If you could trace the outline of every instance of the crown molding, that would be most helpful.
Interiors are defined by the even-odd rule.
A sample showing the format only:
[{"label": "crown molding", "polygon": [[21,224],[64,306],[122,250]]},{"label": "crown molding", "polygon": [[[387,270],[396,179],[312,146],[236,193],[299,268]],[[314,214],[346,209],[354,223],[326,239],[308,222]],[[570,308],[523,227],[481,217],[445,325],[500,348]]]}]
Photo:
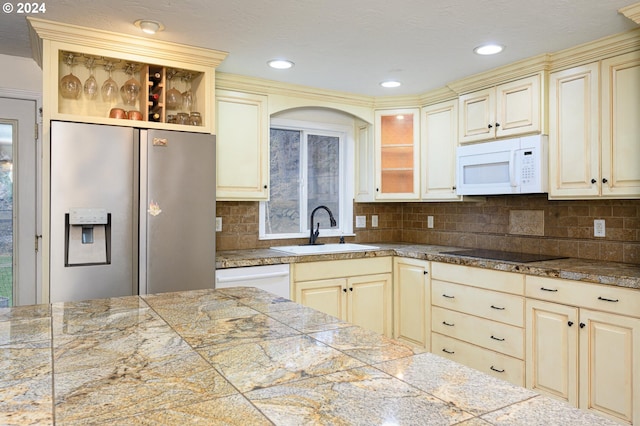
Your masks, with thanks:
[{"label": "crown molding", "polygon": [[101,50],[113,51],[116,45],[119,52],[140,57],[149,57],[151,52],[154,57],[160,57],[168,61],[195,64],[202,66],[215,68],[227,57],[227,52],[196,47],[138,36],[128,35],[45,20],[31,17],[27,17],[29,23],[32,52],[36,61],[42,68],[43,40],[74,44],[79,44]]},{"label": "crown molding", "polygon": [[636,3],[622,8],[617,11],[633,21],[638,24],[640,24],[640,3]]},{"label": "crown molding", "polygon": [[550,54],[543,54],[534,57],[515,62],[506,66],[493,69],[452,82],[446,86],[459,95],[474,91],[531,75],[544,71],[548,71],[550,67]]},{"label": "crown molding", "polygon": [[556,71],[593,62],[611,57],[616,56],[640,49],[640,29],[635,29],[626,32],[603,38],[594,41],[556,52],[550,55],[551,59],[551,71]]},{"label": "crown molding", "polygon": [[216,72],[216,88],[218,89],[242,91],[251,93],[269,95],[276,95],[294,97],[298,97],[317,101],[347,104],[355,106],[369,107],[370,108],[374,106],[374,98],[369,96],[351,94],[349,93],[286,83],[271,80],[220,72]]}]

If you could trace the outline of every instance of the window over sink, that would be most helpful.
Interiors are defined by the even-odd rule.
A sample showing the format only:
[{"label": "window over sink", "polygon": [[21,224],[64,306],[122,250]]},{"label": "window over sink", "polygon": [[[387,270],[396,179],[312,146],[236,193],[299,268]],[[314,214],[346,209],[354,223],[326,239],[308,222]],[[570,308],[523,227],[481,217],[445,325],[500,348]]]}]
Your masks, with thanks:
[{"label": "window over sink", "polygon": [[317,211],[313,221],[320,224],[320,237],[345,235],[353,233],[353,129],[346,125],[277,118],[273,118],[271,122],[270,135],[270,199],[260,203],[260,239],[308,238],[309,234],[309,216],[315,207],[323,205],[331,210],[338,225],[330,228],[329,215],[322,210]]}]

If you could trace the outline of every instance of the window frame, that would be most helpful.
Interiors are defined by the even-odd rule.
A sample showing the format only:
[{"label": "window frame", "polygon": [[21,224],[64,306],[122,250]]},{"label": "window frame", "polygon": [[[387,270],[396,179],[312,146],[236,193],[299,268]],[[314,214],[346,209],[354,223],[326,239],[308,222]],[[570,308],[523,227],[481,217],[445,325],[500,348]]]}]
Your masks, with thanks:
[{"label": "window frame", "polygon": [[266,201],[259,201],[259,240],[270,240],[308,238],[309,234],[309,216],[311,212],[307,211],[308,197],[307,176],[307,134],[339,137],[339,166],[340,208],[338,212],[333,212],[337,218],[340,226],[335,228],[320,227],[320,237],[353,236],[354,160],[354,130],[349,126],[332,123],[325,123],[290,119],[272,118],[269,128],[274,129],[301,131],[301,142],[304,141],[305,147],[301,151],[301,158],[299,174],[302,180],[299,184],[301,200],[300,205],[301,228],[305,228],[298,232],[278,234],[266,234]]}]

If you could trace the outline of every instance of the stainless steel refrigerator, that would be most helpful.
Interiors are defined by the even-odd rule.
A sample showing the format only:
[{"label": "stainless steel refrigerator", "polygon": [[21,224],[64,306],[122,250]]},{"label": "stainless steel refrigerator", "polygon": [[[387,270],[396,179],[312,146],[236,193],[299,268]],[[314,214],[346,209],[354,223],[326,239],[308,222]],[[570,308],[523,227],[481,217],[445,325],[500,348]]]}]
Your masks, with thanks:
[{"label": "stainless steel refrigerator", "polygon": [[51,123],[51,137],[50,294],[52,302],[88,299],[206,288],[214,288],[215,262],[215,135],[55,121]]}]

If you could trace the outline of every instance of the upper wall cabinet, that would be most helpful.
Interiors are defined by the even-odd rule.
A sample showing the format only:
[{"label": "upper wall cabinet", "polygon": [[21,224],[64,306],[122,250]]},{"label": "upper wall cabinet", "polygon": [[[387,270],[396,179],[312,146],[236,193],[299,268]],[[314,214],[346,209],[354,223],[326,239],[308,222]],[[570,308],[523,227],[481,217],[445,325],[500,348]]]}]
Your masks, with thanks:
[{"label": "upper wall cabinet", "polygon": [[267,200],[269,195],[268,189],[269,175],[269,120],[267,102],[268,96],[224,90],[217,90],[216,94],[217,162],[216,196],[218,200]]},{"label": "upper wall cabinet", "polygon": [[214,119],[215,69],[226,56],[225,52],[217,51],[93,29],[29,18],[35,41],[36,59],[43,69],[43,104],[45,121],[53,119],[60,120],[152,128],[159,128],[208,133],[214,133]]},{"label": "upper wall cabinet", "polygon": [[421,125],[422,141],[421,145],[422,187],[421,199],[426,200],[446,201],[451,200],[460,200],[462,196],[457,195],[455,190],[456,172],[456,148],[458,144],[458,101],[454,99],[425,107],[422,110]]},{"label": "upper wall cabinet", "polygon": [[532,76],[459,96],[459,143],[465,143],[474,142],[542,131],[542,97],[541,84],[542,74],[538,73]]},{"label": "upper wall cabinet", "polygon": [[640,52],[633,52],[550,74],[549,97],[550,101],[549,138],[550,191],[549,198],[572,199],[601,197],[618,198],[640,198],[640,169],[637,164],[640,157],[640,125],[638,119],[640,108]]},{"label": "upper wall cabinet", "polygon": [[417,200],[419,196],[419,147],[420,137],[419,108],[408,108],[410,109],[380,110],[375,112],[376,200]]}]

